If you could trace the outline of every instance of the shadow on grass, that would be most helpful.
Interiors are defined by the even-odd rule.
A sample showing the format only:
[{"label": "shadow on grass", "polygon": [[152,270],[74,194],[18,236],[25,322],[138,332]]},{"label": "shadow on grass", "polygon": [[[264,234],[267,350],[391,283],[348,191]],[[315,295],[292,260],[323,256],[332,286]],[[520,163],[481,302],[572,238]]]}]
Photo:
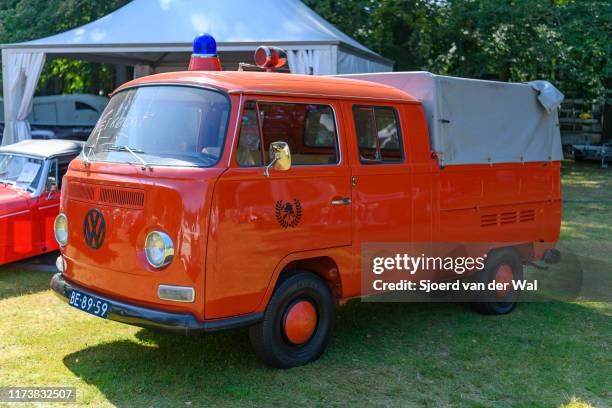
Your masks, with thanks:
[{"label": "shadow on grass", "polygon": [[[563,401],[557,390],[563,390],[565,380],[570,381],[572,395],[594,394],[606,379],[589,377],[587,373],[597,361],[611,331],[609,315],[574,304],[560,303],[522,303],[513,314],[499,317],[483,316],[470,312],[467,304],[381,304],[353,302],[338,310],[338,321],[330,345],[320,361],[292,370],[274,370],[263,365],[252,352],[246,329],[199,337],[186,337],[146,330],[138,331],[136,338],[95,345],[64,357],[64,364],[81,379],[99,389],[110,402],[119,406],[132,405],[168,406],[239,403],[337,402],[348,403],[362,393],[368,394],[371,402],[382,398],[394,405],[410,402],[427,405],[443,403],[460,404],[465,401],[448,399],[459,388],[468,396],[471,387],[481,385],[476,402],[497,401],[499,390],[516,396],[515,402],[532,404],[550,399],[557,405]],[[573,378],[571,373],[585,369],[580,383]],[[580,347],[571,348],[567,336],[577,341]],[[527,389],[521,389],[523,381],[532,383]],[[552,394],[548,397],[543,390],[549,389]]]},{"label": "shadow on grass", "polygon": [[23,269],[18,265],[12,264],[0,268],[0,300],[41,292],[49,289],[52,273],[40,271],[32,269]]}]

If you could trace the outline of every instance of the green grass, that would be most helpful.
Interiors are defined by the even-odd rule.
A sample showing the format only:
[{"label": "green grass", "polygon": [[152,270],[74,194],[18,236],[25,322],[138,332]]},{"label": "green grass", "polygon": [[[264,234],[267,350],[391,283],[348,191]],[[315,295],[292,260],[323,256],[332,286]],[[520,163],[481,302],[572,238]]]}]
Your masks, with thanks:
[{"label": "green grass", "polygon": [[[241,330],[200,337],[184,337],[137,328],[96,318],[68,307],[48,291],[49,273],[0,269],[0,386],[52,385],[77,387],[78,403],[94,406],[180,407],[209,405],[264,406],[451,406],[480,407],[497,406],[524,407],[607,407],[612,405],[612,308],[609,303],[588,301],[531,303],[520,304],[512,314],[500,317],[478,315],[462,304],[396,304],[352,302],[338,310],[338,322],[330,345],[321,359],[309,365],[289,370],[274,370],[263,365],[252,353],[246,331]],[[603,242],[612,240],[612,172],[599,169],[596,164],[564,165],[564,195],[569,201],[564,206],[563,239],[568,242],[588,242],[575,250],[576,256],[596,261],[609,275],[612,255]]]}]

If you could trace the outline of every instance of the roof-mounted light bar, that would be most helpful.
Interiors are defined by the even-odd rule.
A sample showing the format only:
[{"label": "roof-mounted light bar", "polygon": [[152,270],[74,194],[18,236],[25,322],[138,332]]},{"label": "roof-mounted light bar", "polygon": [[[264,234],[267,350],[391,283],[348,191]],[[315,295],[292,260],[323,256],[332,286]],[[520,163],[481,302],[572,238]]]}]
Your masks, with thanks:
[{"label": "roof-mounted light bar", "polygon": [[221,71],[221,66],[220,61],[217,55],[217,49],[216,40],[209,34],[205,33],[200,35],[193,40],[193,52],[190,59],[188,70],[211,71]]}]

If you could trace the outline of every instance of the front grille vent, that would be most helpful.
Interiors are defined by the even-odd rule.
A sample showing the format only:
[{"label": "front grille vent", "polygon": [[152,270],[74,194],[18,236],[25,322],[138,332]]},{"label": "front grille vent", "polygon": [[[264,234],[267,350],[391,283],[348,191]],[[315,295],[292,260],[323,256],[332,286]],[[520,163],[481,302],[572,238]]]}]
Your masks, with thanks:
[{"label": "front grille vent", "polygon": [[144,205],[144,193],[143,191],[112,188],[100,188],[100,193],[99,202],[103,204],[118,206],[137,208],[142,208]]},{"label": "front grille vent", "polygon": [[67,194],[69,199],[88,202],[94,204],[107,205],[117,207],[134,208],[139,209],[144,207],[145,201],[145,192],[141,190],[128,188],[116,187],[75,182],[68,182]]},{"label": "front grille vent", "polygon": [[91,185],[79,183],[68,183],[68,196],[73,199],[85,201],[93,201],[95,194],[95,187]]}]

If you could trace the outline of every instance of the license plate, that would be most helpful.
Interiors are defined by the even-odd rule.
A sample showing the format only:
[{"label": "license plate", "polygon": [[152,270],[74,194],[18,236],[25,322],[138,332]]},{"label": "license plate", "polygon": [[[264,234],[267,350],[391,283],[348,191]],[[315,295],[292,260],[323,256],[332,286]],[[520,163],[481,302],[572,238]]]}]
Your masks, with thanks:
[{"label": "license plate", "polygon": [[110,307],[109,303],[105,301],[94,296],[74,290],[71,293],[69,300],[69,304],[74,307],[81,310],[99,317],[106,318],[108,314]]}]

